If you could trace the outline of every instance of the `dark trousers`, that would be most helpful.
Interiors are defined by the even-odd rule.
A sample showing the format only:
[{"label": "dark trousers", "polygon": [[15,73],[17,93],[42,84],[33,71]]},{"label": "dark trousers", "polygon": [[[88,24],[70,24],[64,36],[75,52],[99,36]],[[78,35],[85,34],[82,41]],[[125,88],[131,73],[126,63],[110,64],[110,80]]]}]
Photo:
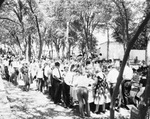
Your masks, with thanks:
[{"label": "dark trousers", "polygon": [[24,85],[25,91],[29,91],[30,87],[30,85],[29,78],[27,73],[23,74],[23,77],[25,85],[25,87]]},{"label": "dark trousers", "polygon": [[131,80],[123,80],[121,84],[121,88],[122,86],[121,91],[124,104],[125,107],[127,107],[127,105],[129,102],[129,98],[131,87]]},{"label": "dark trousers", "polygon": [[44,86],[48,88],[48,76],[47,78],[44,74]]},{"label": "dark trousers", "polygon": [[59,80],[58,82],[58,80],[54,78],[53,80],[54,90],[54,103],[56,104],[61,102],[61,96],[62,84],[61,84]]},{"label": "dark trousers", "polygon": [[115,88],[115,84],[112,84],[111,82],[110,87],[110,94],[112,98],[112,96]]},{"label": "dark trousers", "polygon": [[9,73],[8,68],[6,65],[4,68],[4,72],[5,78],[8,82],[9,81],[9,77],[10,77]]},{"label": "dark trousers", "polygon": [[64,105],[65,107],[69,107],[70,105],[70,87],[71,86],[67,85],[64,81],[62,85],[63,97]]},{"label": "dark trousers", "polygon": [[53,95],[52,91],[53,93],[52,86],[52,79],[53,81],[52,77],[53,78],[51,73],[49,78],[47,78],[47,82],[48,94],[51,98],[53,101],[54,97],[53,99],[54,96],[51,95]]},{"label": "dark trousers", "polygon": [[43,90],[42,91],[44,84],[43,78],[38,78],[38,90],[42,92]]},{"label": "dark trousers", "polygon": [[51,90],[49,87],[49,92],[50,90],[49,94],[51,95],[51,98],[54,102],[54,97],[55,89],[54,80],[55,80],[52,75],[50,76],[51,80]]}]

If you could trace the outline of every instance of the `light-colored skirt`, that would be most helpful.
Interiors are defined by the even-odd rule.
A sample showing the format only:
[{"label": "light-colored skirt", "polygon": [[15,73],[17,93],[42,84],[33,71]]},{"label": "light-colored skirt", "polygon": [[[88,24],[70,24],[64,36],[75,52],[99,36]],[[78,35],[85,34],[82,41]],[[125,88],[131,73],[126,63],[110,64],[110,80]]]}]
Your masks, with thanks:
[{"label": "light-colored skirt", "polygon": [[98,94],[100,95],[96,95],[94,100],[94,104],[99,105],[100,105],[104,104],[106,100],[105,101],[105,96],[102,94]]},{"label": "light-colored skirt", "polygon": [[77,88],[75,87],[70,87],[70,96],[72,97],[73,101],[74,103],[74,101],[78,101],[77,94]]},{"label": "light-colored skirt", "polygon": [[88,97],[88,102],[90,103],[94,102],[94,90],[92,88],[88,88],[89,92]]}]

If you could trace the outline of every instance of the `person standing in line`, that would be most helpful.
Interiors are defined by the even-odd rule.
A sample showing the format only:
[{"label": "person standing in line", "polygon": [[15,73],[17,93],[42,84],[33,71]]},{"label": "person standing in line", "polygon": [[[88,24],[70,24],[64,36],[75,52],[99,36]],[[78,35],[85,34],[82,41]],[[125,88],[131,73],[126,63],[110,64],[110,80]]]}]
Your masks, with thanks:
[{"label": "person standing in line", "polygon": [[44,66],[44,70],[43,68],[44,72],[44,86],[45,90],[44,88],[45,91],[48,90],[48,81],[51,70],[48,63],[45,63]]},{"label": "person standing in line", "polygon": [[[85,113],[84,110],[86,111],[86,114],[89,118],[90,116],[90,112],[89,97],[89,92],[88,88],[91,84],[91,82],[87,77],[86,75],[83,75],[81,70],[79,69],[81,68],[77,69],[76,74],[77,72],[76,78],[77,78],[74,83],[73,85],[77,88],[77,96],[79,104],[79,108],[80,116],[84,118],[85,117]],[[85,104],[85,108],[84,109],[84,104]]]},{"label": "person standing in line", "polygon": [[127,105],[128,101],[126,97],[126,96],[130,94],[131,86],[131,81],[133,78],[134,73],[133,75],[133,70],[130,66],[128,61],[124,69],[123,76],[123,80],[121,84],[121,96],[123,100],[124,104],[124,107],[128,109]]},{"label": "person standing in line", "polygon": [[[52,100],[52,66],[51,65],[53,65],[49,62],[47,65],[47,66],[46,66],[47,68],[46,69],[47,71],[45,72],[45,69],[44,72],[45,72],[45,74],[47,74],[47,76],[48,78],[47,78],[47,82],[46,83],[47,85],[48,94],[50,98]],[[46,73],[47,72],[47,73]]]},{"label": "person standing in line", "polygon": [[[109,89],[110,95],[111,99],[117,82],[118,74],[119,76],[119,72],[118,69],[119,71],[119,66],[115,64],[109,66],[109,70],[107,76],[107,81]],[[121,101],[118,97],[118,103],[117,110],[119,110],[121,102]],[[120,92],[118,92],[118,96],[120,96]]]},{"label": "person standing in line", "polygon": [[130,80],[131,81],[133,77],[133,70],[130,66],[128,62],[127,63],[124,69],[123,76],[123,80]]},{"label": "person standing in line", "polygon": [[114,91],[117,81],[117,77],[118,79],[119,72],[116,66],[114,65],[110,66],[109,65],[109,70],[107,76],[107,80],[108,86],[110,90],[110,94],[112,98],[113,92]]},{"label": "person standing in line", "polygon": [[31,83],[34,83],[32,82],[36,79],[36,75],[38,67],[34,59],[30,64],[29,70],[30,68],[30,73]]},{"label": "person standing in line", "polygon": [[104,75],[102,71],[101,71],[97,73],[96,76],[95,85],[96,83],[95,90],[95,95],[94,104],[96,105],[96,109],[95,109],[94,113],[98,114],[99,112],[99,106],[102,105],[102,111],[100,112],[105,113],[105,91],[107,86]]},{"label": "person standing in line", "polygon": [[51,96],[51,100],[55,101],[54,100],[54,95],[55,91],[54,82],[53,74],[52,73],[54,72],[52,72],[55,67],[55,63],[56,62],[52,61],[50,66],[51,72],[49,80],[49,95]]},{"label": "person standing in line", "polygon": [[39,63],[39,69],[38,67],[36,78],[37,76],[37,83],[38,89],[41,93],[43,90],[42,90],[44,82],[43,70],[42,65],[43,64]]},{"label": "person standing in line", "polygon": [[23,68],[23,73],[22,71],[24,83],[25,84],[24,88],[26,88],[23,90],[28,91],[29,91],[30,87],[30,81],[28,69],[28,65],[26,64]]},{"label": "person standing in line", "polygon": [[15,73],[14,74],[15,71],[13,66],[11,62],[8,68],[9,74],[9,81],[12,82],[13,82],[14,75]]},{"label": "person standing in line", "polygon": [[54,93],[54,103],[56,104],[61,103],[61,94],[62,86],[63,78],[61,77],[61,73],[59,67],[60,69],[60,63],[59,62],[55,62],[55,67],[52,72],[53,81],[53,85],[54,91],[53,89]]},{"label": "person standing in line", "polygon": [[72,85],[72,81],[75,74],[74,70],[75,66],[76,65],[72,64],[69,69],[69,70],[66,74],[64,78],[64,81],[62,85],[63,91],[63,93],[64,107],[68,108],[66,107],[70,107],[70,97],[71,99],[70,94],[70,86]]}]

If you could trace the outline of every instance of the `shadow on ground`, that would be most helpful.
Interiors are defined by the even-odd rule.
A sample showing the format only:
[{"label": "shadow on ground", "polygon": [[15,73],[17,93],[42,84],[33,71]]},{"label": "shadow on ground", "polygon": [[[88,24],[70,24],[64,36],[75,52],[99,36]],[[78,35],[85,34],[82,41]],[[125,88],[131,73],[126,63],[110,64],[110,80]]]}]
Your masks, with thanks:
[{"label": "shadow on ground", "polygon": [[[10,106],[11,112],[14,118],[9,118],[12,119],[80,119],[78,109],[78,105],[77,105],[72,108],[68,108],[70,109],[65,108],[61,105],[58,105],[54,104],[48,96],[47,94],[44,94],[38,91],[36,91],[32,89],[29,91],[24,91],[24,90],[23,86],[15,86],[8,82],[5,83],[6,86],[7,98],[10,104]],[[109,119],[109,114],[107,115],[102,115],[98,114],[100,115],[93,116],[89,118],[87,116],[87,119]],[[91,110],[94,111],[95,107],[94,108],[91,104]],[[128,119],[123,117],[119,119]]]}]

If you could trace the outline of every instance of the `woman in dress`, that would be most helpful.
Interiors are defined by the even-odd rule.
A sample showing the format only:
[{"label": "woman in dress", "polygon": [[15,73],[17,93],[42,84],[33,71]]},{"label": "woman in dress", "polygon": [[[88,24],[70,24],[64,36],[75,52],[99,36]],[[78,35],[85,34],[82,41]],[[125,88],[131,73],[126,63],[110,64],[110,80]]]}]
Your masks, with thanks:
[{"label": "woman in dress", "polygon": [[96,81],[95,96],[94,103],[96,106],[95,113],[98,114],[99,112],[99,105],[102,105],[102,111],[104,114],[105,110],[105,105],[106,97],[105,92],[107,87],[107,83],[106,83],[104,74],[102,72],[98,72],[100,73],[97,73],[96,77]]}]

